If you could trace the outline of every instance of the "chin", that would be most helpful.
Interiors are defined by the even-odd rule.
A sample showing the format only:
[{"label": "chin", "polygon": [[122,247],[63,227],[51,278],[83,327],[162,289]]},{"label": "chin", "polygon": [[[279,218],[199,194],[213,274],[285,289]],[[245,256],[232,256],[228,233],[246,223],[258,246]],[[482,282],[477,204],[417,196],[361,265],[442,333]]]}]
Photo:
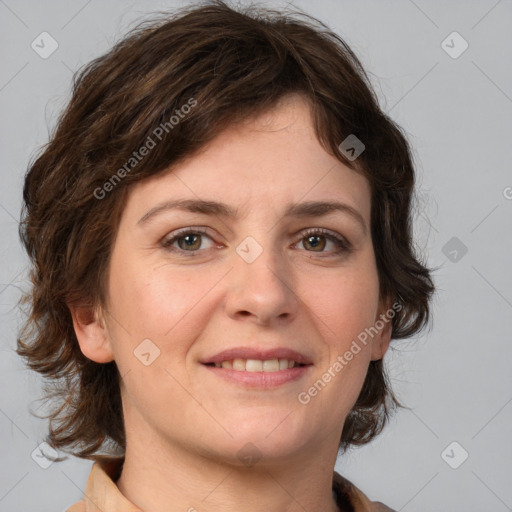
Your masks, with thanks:
[{"label": "chin", "polygon": [[225,428],[231,433],[233,437],[226,434],[219,439],[211,440],[211,447],[217,457],[224,459],[226,463],[251,467],[259,462],[263,463],[264,461],[277,463],[294,457],[299,453],[304,453],[305,445],[311,444],[311,433],[305,424],[302,429],[299,425],[294,425],[292,420],[293,412],[284,422],[283,420],[289,413],[270,419],[265,420],[256,415],[252,420],[247,418],[239,422],[234,421],[229,423],[225,422]]}]

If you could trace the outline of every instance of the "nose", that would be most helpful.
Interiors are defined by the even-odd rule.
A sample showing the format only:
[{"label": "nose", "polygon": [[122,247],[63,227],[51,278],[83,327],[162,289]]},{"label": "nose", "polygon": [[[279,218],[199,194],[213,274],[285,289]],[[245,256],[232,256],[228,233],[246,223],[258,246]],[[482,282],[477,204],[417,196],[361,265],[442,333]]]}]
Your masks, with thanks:
[{"label": "nose", "polygon": [[226,307],[227,313],[230,317],[239,321],[243,320],[266,326],[279,325],[290,322],[296,317],[300,301],[294,289],[293,274],[285,259],[279,256],[270,246],[264,247],[253,239],[245,244],[241,243],[234,257],[234,268],[228,273],[229,287],[226,299]]}]

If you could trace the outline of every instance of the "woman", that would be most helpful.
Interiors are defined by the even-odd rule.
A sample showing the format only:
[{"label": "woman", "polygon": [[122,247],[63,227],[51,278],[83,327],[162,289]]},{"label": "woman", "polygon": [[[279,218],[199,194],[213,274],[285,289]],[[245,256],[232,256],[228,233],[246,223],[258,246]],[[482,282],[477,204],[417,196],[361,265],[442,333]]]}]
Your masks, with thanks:
[{"label": "woman", "polygon": [[398,402],[389,385],[382,361],[392,339],[406,338],[420,331],[429,320],[429,302],[434,289],[428,269],[416,258],[412,246],[410,208],[414,185],[414,170],[408,144],[399,127],[382,112],[361,64],[344,41],[312,18],[253,9],[238,12],[218,0],[140,26],[105,55],[91,62],[76,79],[72,98],[50,142],[26,174],[20,235],[33,263],[30,316],[18,340],[18,354],[55,384],[48,392],[56,405],[50,416],[49,446],[95,462],[82,499],[67,512],[271,510],[391,511],[334,471],[337,454],[378,436]]}]

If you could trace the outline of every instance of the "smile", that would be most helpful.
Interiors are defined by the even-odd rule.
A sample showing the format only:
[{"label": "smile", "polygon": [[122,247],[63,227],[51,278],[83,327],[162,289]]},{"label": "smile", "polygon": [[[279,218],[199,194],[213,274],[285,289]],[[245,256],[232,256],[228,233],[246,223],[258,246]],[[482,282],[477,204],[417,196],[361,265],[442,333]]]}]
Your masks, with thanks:
[{"label": "smile", "polygon": [[235,359],[231,360],[227,360],[220,362],[207,364],[214,367],[238,371],[255,372],[276,372],[285,370],[300,366],[306,366],[293,360],[285,359],[269,359],[265,360],[253,359]]}]

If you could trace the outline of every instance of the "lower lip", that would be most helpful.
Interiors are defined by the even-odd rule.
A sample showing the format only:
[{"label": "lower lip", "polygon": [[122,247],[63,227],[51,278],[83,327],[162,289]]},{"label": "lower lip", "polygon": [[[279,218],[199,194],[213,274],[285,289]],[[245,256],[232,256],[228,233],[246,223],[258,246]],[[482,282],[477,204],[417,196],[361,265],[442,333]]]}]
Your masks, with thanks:
[{"label": "lower lip", "polygon": [[273,388],[291,382],[295,381],[303,377],[309,370],[312,365],[301,366],[274,372],[253,372],[233,370],[212,366],[202,365],[207,369],[214,373],[213,374],[232,382],[254,388]]}]

